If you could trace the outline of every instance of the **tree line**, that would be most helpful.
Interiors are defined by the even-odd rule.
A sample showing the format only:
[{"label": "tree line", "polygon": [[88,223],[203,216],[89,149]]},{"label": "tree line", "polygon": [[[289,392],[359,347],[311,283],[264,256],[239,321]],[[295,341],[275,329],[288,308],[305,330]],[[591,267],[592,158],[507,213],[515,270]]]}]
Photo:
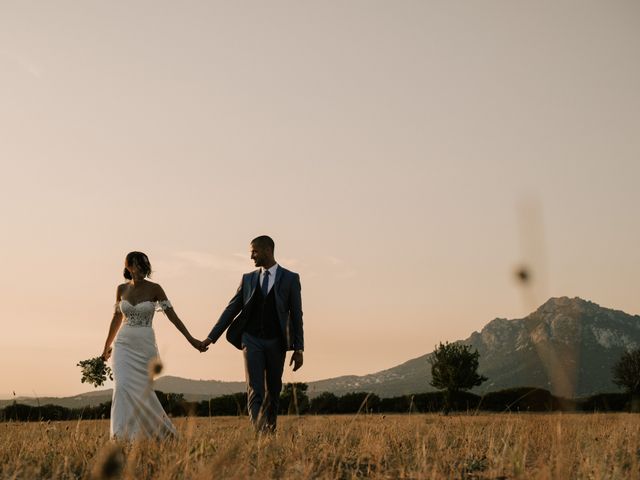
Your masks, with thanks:
[{"label": "tree line", "polygon": [[[308,385],[304,383],[289,383],[284,386],[280,398],[280,414],[343,414],[366,413],[418,413],[441,412],[446,415],[451,411],[537,412],[564,411],[602,412],[611,411],[640,411],[640,348],[623,354],[613,367],[613,382],[625,389],[625,393],[598,394],[584,399],[567,399],[555,396],[543,389],[526,387],[501,390],[480,396],[467,391],[486,382],[487,377],[478,374],[479,353],[468,345],[439,343],[430,359],[432,378],[430,385],[440,391],[385,398],[366,392],[353,392],[338,396],[330,392],[325,392],[309,400]],[[183,416],[231,416],[247,414],[247,393],[226,395],[199,402],[188,401],[180,394],[155,392],[167,414],[174,417]],[[15,403],[0,410],[0,421],[30,421],[53,420],[104,419],[110,417],[111,401],[92,407],[70,409],[55,405],[31,406]]]},{"label": "tree line", "polygon": [[[397,413],[442,413],[447,405],[448,411],[471,412],[483,411],[492,412],[541,412],[564,411],[599,412],[629,411],[631,407],[629,396],[623,393],[600,394],[581,399],[567,399],[554,396],[547,390],[535,388],[514,388],[491,392],[481,396],[468,392],[459,392],[447,395],[443,392],[433,392],[382,398],[375,394],[366,392],[354,392],[341,395],[325,392],[309,400],[307,393],[308,386],[304,383],[286,384],[281,399],[280,414],[374,414]],[[247,394],[243,393],[221,396],[198,402],[185,400],[184,395],[155,391],[168,415],[173,417],[190,416],[241,416],[247,414]],[[96,406],[72,409],[54,405],[32,406],[15,403],[0,410],[0,421],[49,421],[91,419],[106,419],[110,418],[111,402],[106,402]]]}]

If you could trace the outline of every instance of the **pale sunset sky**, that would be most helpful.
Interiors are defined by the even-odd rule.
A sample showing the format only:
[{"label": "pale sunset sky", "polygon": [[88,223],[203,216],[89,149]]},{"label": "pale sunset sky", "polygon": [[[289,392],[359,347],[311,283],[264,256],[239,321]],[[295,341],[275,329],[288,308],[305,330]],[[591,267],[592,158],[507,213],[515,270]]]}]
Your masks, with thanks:
[{"label": "pale sunset sky", "polygon": [[[294,374],[288,368],[283,381],[311,381],[340,375],[374,373],[429,352],[439,341],[464,339],[496,317],[520,318],[552,296],[577,296],[633,314],[640,314],[640,228],[637,211],[640,199],[640,3],[636,1],[253,1],[1,2],[0,7],[0,160],[2,164],[0,260],[1,266],[0,397],[66,395],[93,390],[81,382],[77,361],[101,354],[127,251],[147,252],[155,271],[152,279],[163,286],[180,317],[196,337],[204,338],[237,288],[242,273],[253,270],[247,247],[253,237],[269,233],[276,241],[276,260],[301,275],[306,347],[304,368]],[[196,379],[244,380],[242,354],[223,339],[203,355],[194,350],[162,314],[155,314],[155,331],[166,374]],[[515,283],[513,271],[522,261],[532,265],[534,284],[526,293]]]}]

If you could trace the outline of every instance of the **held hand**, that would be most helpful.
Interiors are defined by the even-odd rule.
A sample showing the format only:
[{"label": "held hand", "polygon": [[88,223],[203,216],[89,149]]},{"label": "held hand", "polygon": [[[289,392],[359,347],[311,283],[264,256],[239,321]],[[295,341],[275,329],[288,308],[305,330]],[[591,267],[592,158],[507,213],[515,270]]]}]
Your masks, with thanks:
[{"label": "held hand", "polygon": [[191,345],[202,353],[208,350],[208,346],[201,341],[194,338],[193,337],[190,341]]},{"label": "held hand", "polygon": [[208,349],[208,343],[205,342],[207,341],[200,341],[200,346],[199,351],[202,353],[207,351]]},{"label": "held hand", "polygon": [[212,342],[208,337],[201,341],[200,342],[200,346],[199,350],[202,352],[204,352],[208,350],[208,347]]},{"label": "held hand", "polygon": [[293,353],[291,357],[289,365],[293,365],[293,370],[294,372],[301,368],[303,364],[303,351],[299,350]]}]

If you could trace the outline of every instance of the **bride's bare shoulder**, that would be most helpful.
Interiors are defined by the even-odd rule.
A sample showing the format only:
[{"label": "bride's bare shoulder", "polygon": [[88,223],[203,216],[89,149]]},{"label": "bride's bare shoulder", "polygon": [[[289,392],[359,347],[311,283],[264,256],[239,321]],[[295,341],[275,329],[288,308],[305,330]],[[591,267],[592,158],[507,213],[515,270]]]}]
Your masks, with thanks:
[{"label": "bride's bare shoulder", "polygon": [[166,300],[167,298],[166,294],[160,284],[151,282],[149,282],[154,299],[158,301],[162,300]]},{"label": "bride's bare shoulder", "polygon": [[158,293],[163,292],[163,290],[160,284],[158,283],[152,282],[147,280],[149,289],[153,292],[157,294]]},{"label": "bride's bare shoulder", "polygon": [[117,286],[116,295],[116,301],[120,301],[121,298],[128,284],[126,283],[122,283],[124,284],[120,284]]}]

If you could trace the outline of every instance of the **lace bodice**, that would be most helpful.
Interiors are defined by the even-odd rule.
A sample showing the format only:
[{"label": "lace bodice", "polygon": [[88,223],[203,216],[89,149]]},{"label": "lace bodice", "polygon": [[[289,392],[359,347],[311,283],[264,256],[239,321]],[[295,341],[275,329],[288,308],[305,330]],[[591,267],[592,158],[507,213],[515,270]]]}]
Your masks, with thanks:
[{"label": "lace bodice", "polygon": [[164,311],[172,307],[171,303],[167,300],[155,301],[145,301],[132,305],[128,300],[122,300],[115,305],[115,310],[122,312],[124,317],[123,324],[135,327],[151,327],[153,318],[155,311]]}]

